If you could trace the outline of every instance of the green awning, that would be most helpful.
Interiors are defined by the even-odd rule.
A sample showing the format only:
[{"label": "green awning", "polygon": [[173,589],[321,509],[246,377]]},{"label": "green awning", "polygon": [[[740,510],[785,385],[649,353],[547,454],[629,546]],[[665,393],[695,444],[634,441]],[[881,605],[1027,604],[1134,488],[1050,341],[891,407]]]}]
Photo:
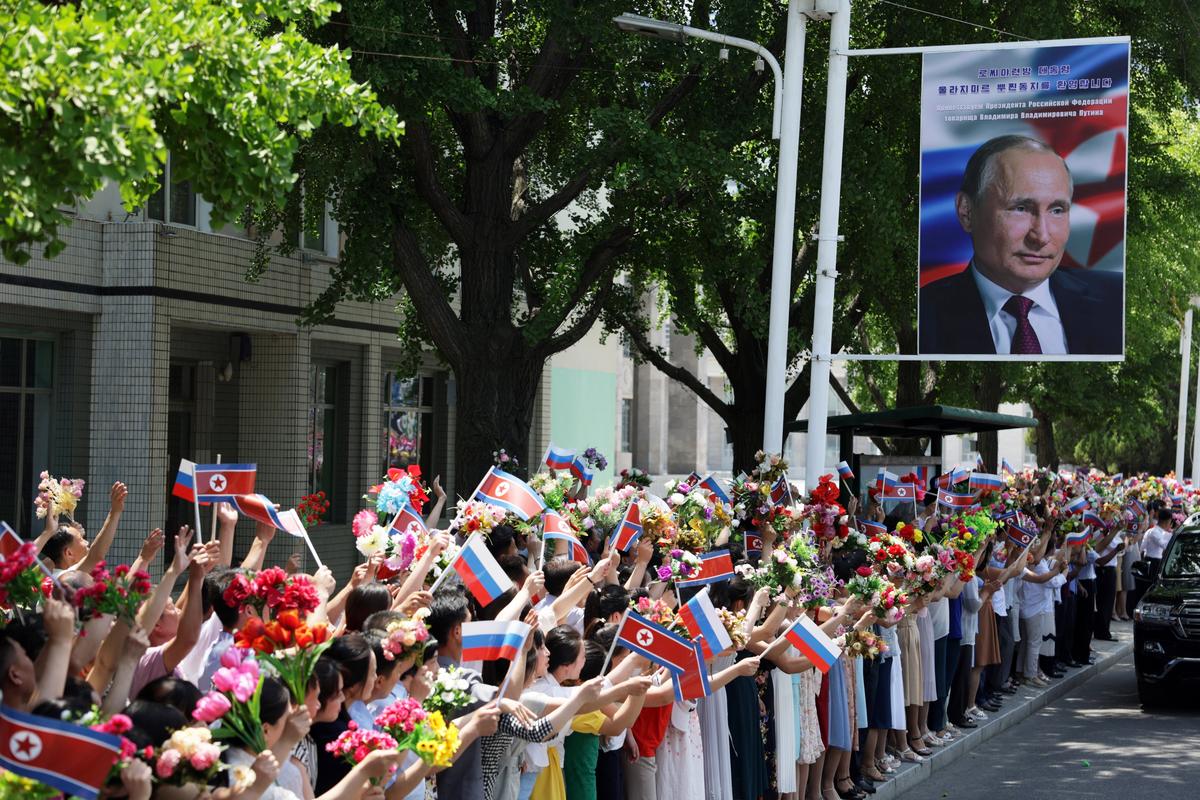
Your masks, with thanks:
[{"label": "green awning", "polygon": [[[1033,428],[1038,424],[1035,418],[940,405],[899,408],[886,411],[832,416],[827,419],[827,433],[831,435],[842,434],[895,438],[907,438],[952,435],[1020,428]],[[807,420],[796,420],[787,425],[787,431],[807,431]]]}]

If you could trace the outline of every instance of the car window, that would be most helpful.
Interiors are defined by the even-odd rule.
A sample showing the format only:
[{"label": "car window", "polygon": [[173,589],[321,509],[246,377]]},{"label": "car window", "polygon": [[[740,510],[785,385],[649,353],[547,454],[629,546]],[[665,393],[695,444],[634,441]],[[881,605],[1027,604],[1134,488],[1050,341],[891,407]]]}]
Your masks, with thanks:
[{"label": "car window", "polygon": [[1162,572],[1164,577],[1178,578],[1183,577],[1200,577],[1200,536],[1192,535],[1178,537],[1166,556]]}]

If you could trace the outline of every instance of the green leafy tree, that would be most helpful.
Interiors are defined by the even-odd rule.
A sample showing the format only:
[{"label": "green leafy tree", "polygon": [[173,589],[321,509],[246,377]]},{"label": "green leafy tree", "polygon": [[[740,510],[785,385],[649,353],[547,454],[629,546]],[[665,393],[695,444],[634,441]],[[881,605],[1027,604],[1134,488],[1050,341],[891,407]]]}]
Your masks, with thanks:
[{"label": "green leafy tree", "polygon": [[0,247],[5,258],[24,264],[33,245],[44,245],[47,258],[58,254],[64,245],[58,234],[66,219],[62,208],[96,193],[107,180],[120,184],[124,203],[133,210],[152,194],[170,147],[174,177],[185,180],[214,204],[214,225],[236,220],[248,205],[283,203],[294,182],[293,161],[299,144],[320,124],[354,126],[355,132],[394,140],[403,130],[394,113],[379,106],[370,90],[352,81],[346,53],[308,41],[302,31],[327,19],[337,5],[323,0],[256,0],[252,2],[218,2],[214,0],[80,0],[71,4],[33,0],[0,0],[6,28],[0,40],[0,222]]}]

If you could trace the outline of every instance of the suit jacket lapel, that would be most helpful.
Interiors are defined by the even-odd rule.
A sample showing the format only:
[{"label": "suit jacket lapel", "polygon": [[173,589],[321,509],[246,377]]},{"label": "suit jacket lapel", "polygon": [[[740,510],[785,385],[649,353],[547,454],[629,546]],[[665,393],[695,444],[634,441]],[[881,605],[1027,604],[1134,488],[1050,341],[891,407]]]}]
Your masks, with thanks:
[{"label": "suit jacket lapel", "polygon": [[957,293],[959,299],[958,308],[949,310],[957,320],[955,334],[960,337],[961,346],[956,352],[982,354],[995,353],[995,343],[993,339],[985,307],[969,267],[954,277],[961,283]]},{"label": "suit jacket lapel", "polygon": [[1103,304],[1091,292],[1087,284],[1060,268],[1051,275],[1050,285],[1063,327],[1068,353],[1085,354],[1099,352],[1100,343],[1097,339],[1097,326],[1106,324],[1103,315]]}]

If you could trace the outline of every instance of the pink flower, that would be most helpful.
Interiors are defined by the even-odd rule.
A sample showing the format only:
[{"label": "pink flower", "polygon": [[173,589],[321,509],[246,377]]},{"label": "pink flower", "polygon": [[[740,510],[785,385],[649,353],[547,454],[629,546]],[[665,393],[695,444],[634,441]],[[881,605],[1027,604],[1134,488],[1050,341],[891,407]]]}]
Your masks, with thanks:
[{"label": "pink flower", "polygon": [[197,721],[209,724],[224,716],[231,709],[231,703],[224,695],[218,692],[209,692],[198,701],[193,711],[193,718]]},{"label": "pink flower", "polygon": [[363,509],[354,516],[352,523],[352,530],[356,538],[370,533],[374,527],[378,524],[378,515],[374,512],[368,509]]},{"label": "pink flower", "polygon": [[220,755],[220,748],[212,743],[199,745],[196,749],[190,759],[190,763],[193,768],[202,772],[207,771],[218,759]]},{"label": "pink flower", "polygon": [[157,761],[155,767],[155,772],[158,777],[163,779],[170,778],[174,773],[181,759],[181,755],[178,750],[169,749],[164,751]]},{"label": "pink flower", "polygon": [[220,659],[221,666],[224,667],[236,669],[250,656],[251,651],[244,648],[230,647],[225,650]]}]

